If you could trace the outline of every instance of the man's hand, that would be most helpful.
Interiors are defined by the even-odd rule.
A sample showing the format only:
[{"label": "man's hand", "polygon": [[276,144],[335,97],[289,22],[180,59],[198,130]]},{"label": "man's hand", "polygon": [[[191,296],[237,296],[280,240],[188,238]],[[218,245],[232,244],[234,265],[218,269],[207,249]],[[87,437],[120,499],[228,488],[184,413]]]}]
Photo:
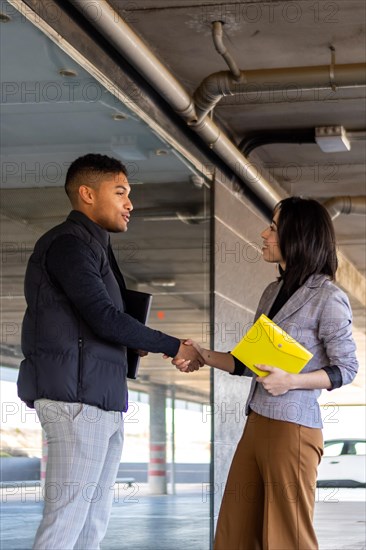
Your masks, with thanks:
[{"label": "man's hand", "polygon": [[172,362],[181,372],[192,372],[195,370],[199,370],[200,367],[204,366],[205,362],[199,350],[200,350],[199,346],[191,340],[182,341],[177,354],[173,359]]},{"label": "man's hand", "polygon": [[261,377],[257,377],[256,381],[262,385],[266,391],[268,391],[271,395],[276,396],[282,395],[288,392],[292,387],[293,375],[281,369],[274,367],[260,364],[255,366],[261,371],[269,373],[267,376]]},{"label": "man's hand", "polygon": [[143,350],[137,349],[139,350],[133,350],[135,353],[141,357],[143,357],[147,356],[149,352]]},{"label": "man's hand", "polygon": [[137,350],[137,354],[141,357],[143,357],[147,356],[149,352],[142,350],[138,349],[140,350]]}]

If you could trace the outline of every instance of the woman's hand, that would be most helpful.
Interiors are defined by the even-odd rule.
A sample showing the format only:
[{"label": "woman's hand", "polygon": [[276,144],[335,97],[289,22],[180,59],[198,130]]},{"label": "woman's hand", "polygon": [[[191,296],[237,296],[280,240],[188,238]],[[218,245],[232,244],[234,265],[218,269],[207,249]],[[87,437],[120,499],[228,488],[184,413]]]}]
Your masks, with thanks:
[{"label": "woman's hand", "polygon": [[288,392],[292,388],[293,384],[293,377],[294,375],[283,370],[272,366],[258,364],[260,365],[254,365],[260,370],[269,374],[262,377],[257,377],[256,381],[261,384],[264,388],[269,393],[274,396],[282,395]]},{"label": "woman's hand", "polygon": [[[176,368],[180,370],[182,372],[193,372],[194,370],[198,370],[197,368],[193,368],[190,361],[188,360],[180,359],[176,358],[172,360],[172,364],[176,366]],[[184,345],[188,345],[194,347],[199,354],[202,355],[202,349],[197,342],[194,341],[190,339],[187,339],[182,342]],[[200,367],[204,366],[204,362]]]},{"label": "woman's hand", "polygon": [[203,351],[203,348],[195,341],[191,339],[186,339],[182,342],[186,345],[190,345],[194,347],[198,352],[199,353],[202,355]]},{"label": "woman's hand", "polygon": [[[233,373],[235,369],[234,357],[229,353],[217,352],[201,347],[198,343],[190,339],[186,340],[182,341],[182,346],[192,346],[199,355],[200,363],[199,368],[205,365],[213,367],[226,372]],[[194,370],[198,370],[198,368],[193,368],[193,366],[184,356],[182,353],[183,357],[175,357],[172,362],[181,372],[191,372]],[[167,359],[167,356],[163,357]]]}]

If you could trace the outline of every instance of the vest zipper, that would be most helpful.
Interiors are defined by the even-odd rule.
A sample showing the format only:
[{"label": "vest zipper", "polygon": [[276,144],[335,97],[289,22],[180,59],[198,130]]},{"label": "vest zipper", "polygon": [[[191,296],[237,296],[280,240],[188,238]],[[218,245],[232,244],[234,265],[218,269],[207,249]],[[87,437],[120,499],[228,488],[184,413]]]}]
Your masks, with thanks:
[{"label": "vest zipper", "polygon": [[83,357],[83,338],[79,336],[78,341],[78,348],[79,352],[78,361],[78,382],[79,390],[82,386],[82,377]]}]

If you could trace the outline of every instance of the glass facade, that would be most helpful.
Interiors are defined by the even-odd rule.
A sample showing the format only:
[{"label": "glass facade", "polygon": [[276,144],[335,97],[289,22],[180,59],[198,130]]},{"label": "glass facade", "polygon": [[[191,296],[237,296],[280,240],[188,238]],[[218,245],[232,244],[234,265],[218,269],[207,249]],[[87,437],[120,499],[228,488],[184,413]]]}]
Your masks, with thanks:
[{"label": "glass facade", "polygon": [[[209,247],[210,243],[210,190],[195,179],[196,171],[126,105],[118,100],[39,30],[4,2],[9,19],[1,28],[2,82],[2,174],[1,207],[2,275],[1,309],[2,319],[1,352],[1,460],[4,513],[2,544],[3,550],[30,547],[41,513],[47,447],[35,411],[22,404],[16,394],[17,369],[22,358],[20,342],[22,320],[26,306],[23,291],[25,269],[35,243],[44,232],[65,219],[71,208],[63,189],[66,169],[74,159],[89,152],[106,154],[120,159],[127,166],[134,210],[127,234],[112,234],[112,246],[128,287],[154,294],[148,326],[181,338],[194,338],[202,342],[209,333],[210,309]],[[210,420],[204,416],[210,400],[209,369],[188,375],[182,374],[160,355],[150,354],[141,360],[138,378],[130,381],[129,409],[125,416],[125,442],[118,474],[111,522],[103,549],[121,548],[120,536],[126,537],[129,546],[136,549],[177,547],[176,540],[187,540],[198,548],[209,548],[209,501],[207,494],[210,464]],[[23,530],[17,530],[17,517],[12,507],[15,503],[21,507]],[[15,40],[22,35],[22,56]],[[160,532],[159,547],[151,541]],[[57,338],[57,329],[51,336]]]}]

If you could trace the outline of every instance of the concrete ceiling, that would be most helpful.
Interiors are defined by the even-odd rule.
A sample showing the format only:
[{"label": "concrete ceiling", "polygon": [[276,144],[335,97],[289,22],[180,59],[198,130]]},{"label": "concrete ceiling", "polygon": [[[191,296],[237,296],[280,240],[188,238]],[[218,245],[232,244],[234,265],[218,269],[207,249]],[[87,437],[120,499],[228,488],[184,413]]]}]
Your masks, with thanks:
[{"label": "concrete ceiling", "polygon": [[[113,236],[114,250],[130,287],[154,293],[154,303],[149,324],[160,330],[182,337],[201,337],[202,323],[208,322],[209,284],[208,261],[202,262],[209,238],[209,190],[204,186],[199,188],[190,180],[195,174],[187,161],[183,162],[170,145],[163,141],[125,105],[120,102],[37,28],[25,19],[8,4],[1,11],[11,16],[10,22],[1,26],[1,44],[2,118],[1,131],[2,153],[1,159],[2,175],[1,205],[2,277],[1,305],[2,321],[2,365],[18,366],[20,359],[20,327],[25,308],[23,285],[25,269],[36,239],[47,229],[64,220],[70,208],[63,186],[67,167],[79,155],[94,152],[116,156],[124,162],[129,172],[134,210],[128,233],[122,236]],[[176,377],[176,370],[156,356],[151,356],[142,363],[140,379],[131,386],[143,390],[147,381],[168,385],[174,382],[177,397],[190,396],[201,401],[208,392],[209,371],[203,371],[188,382],[188,377]],[[77,77],[67,80],[57,72],[66,67],[77,72]],[[179,219],[194,216],[195,224],[184,223]]]},{"label": "concrete ceiling", "polygon": [[[184,224],[176,217],[178,211],[209,218],[209,190],[194,185],[191,177],[198,174],[190,155],[198,157],[199,144],[169,120],[146,91],[133,97],[131,104],[120,101],[66,53],[13,6],[23,9],[28,5],[52,26],[77,43],[79,37],[63,11],[68,2],[40,4],[37,0],[1,2],[1,12],[10,16],[10,22],[1,24],[2,135],[2,203],[3,279],[2,298],[5,362],[15,365],[18,360],[19,329],[24,306],[22,283],[27,258],[38,235],[65,217],[69,206],[61,188],[68,164],[79,155],[93,151],[119,156],[129,167],[135,212],[127,237],[114,239],[117,253],[130,283],[143,290],[153,291],[156,297],[151,324],[162,330],[181,336],[200,336],[203,324],[208,321],[209,291],[208,264],[201,259],[209,238],[209,223]],[[136,0],[129,2],[109,1],[191,95],[208,74],[228,69],[214,48],[211,36],[212,20],[224,21],[224,40],[242,70],[301,67],[330,64],[330,45],[335,46],[336,64],[365,63],[365,27],[366,7],[363,0],[303,1],[194,2],[187,0]],[[249,158],[277,181],[286,193],[307,195],[323,201],[339,195],[365,195],[365,144],[362,134],[366,128],[364,87],[321,90],[290,90],[285,93],[249,93],[223,98],[214,111],[213,118],[236,144],[255,132],[293,130],[293,144],[274,143],[255,148]],[[365,216],[340,216],[334,221],[340,249],[362,275],[366,275],[365,240]],[[343,125],[348,132],[358,132],[360,140],[351,142],[350,152],[326,154],[314,143],[296,144],[298,131],[325,125]],[[208,392],[208,371],[202,371],[190,379],[177,376],[154,356],[141,371],[140,388],[148,377],[155,383],[175,383],[184,395],[197,393],[200,398]],[[79,38],[81,52],[85,48],[93,62],[106,72],[107,62],[99,52],[96,38],[91,35],[90,44]],[[136,114],[135,103],[164,129],[160,134]],[[352,300],[361,335],[365,328],[364,304]],[[67,79],[59,74],[61,68],[76,70],[77,77]],[[152,287],[151,282],[174,280],[175,287]],[[115,79],[124,78],[128,70],[111,71]],[[183,143],[186,153],[175,150],[173,140]],[[164,131],[173,136],[172,140],[163,138]],[[209,159],[209,151],[201,153]]]}]

